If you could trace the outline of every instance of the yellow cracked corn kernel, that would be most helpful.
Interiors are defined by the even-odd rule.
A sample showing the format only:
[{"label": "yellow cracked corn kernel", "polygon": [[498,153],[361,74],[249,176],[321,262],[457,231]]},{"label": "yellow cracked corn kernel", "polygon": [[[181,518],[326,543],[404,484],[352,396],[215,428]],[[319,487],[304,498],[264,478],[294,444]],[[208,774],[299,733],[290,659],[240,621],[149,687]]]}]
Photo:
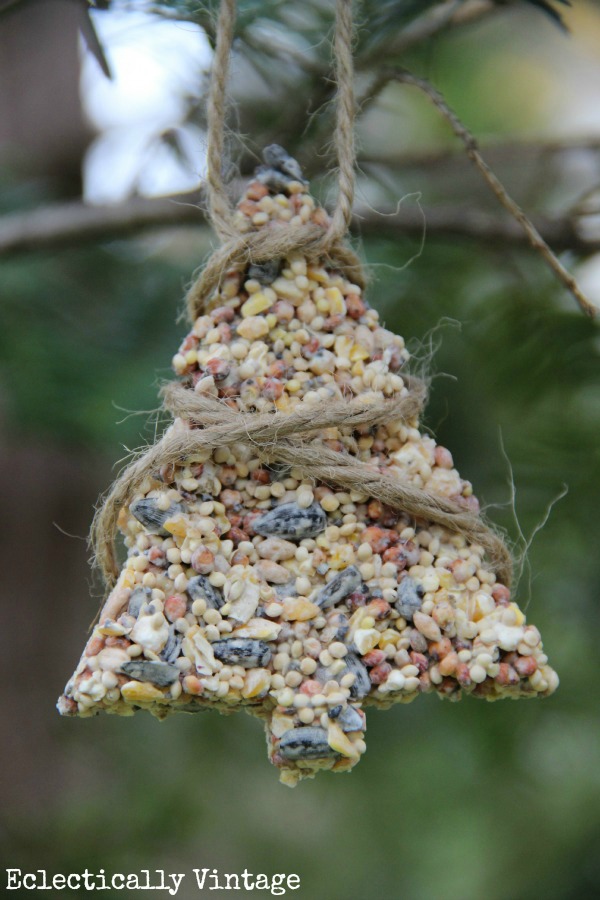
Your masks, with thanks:
[{"label": "yellow cracked corn kernel", "polygon": [[271,676],[269,671],[265,669],[254,669],[248,671],[245,678],[245,682],[241,692],[242,698],[251,699],[267,692],[270,688]]},{"label": "yellow cracked corn kernel", "polygon": [[515,625],[520,626],[524,624],[526,617],[520,609],[515,603],[510,603],[508,608],[514,612],[515,616]]},{"label": "yellow cracked corn kernel", "polygon": [[329,303],[329,308],[332,315],[341,314],[346,314],[346,306],[341,291],[336,287],[332,287],[325,290],[325,295]]},{"label": "yellow cracked corn kernel", "polygon": [[329,564],[332,569],[343,569],[354,563],[354,552],[353,547],[349,544],[344,544],[335,548],[332,553],[329,560]]},{"label": "yellow cracked corn kernel", "polygon": [[303,297],[303,293],[296,285],[293,281],[280,277],[273,282],[271,286],[278,296],[286,299],[300,301]]},{"label": "yellow cracked corn kernel", "polygon": [[252,294],[246,302],[241,306],[241,314],[243,318],[247,318],[251,316],[256,316],[268,309],[272,305],[272,301],[260,291],[259,292]]},{"label": "yellow cracked corn kernel", "polygon": [[362,361],[368,359],[370,355],[363,345],[356,343],[351,347],[349,357],[352,362]]},{"label": "yellow cracked corn kernel", "polygon": [[326,284],[329,282],[330,276],[328,272],[323,268],[317,268],[309,266],[307,270],[307,274],[309,278],[321,284]]},{"label": "yellow cracked corn kernel", "polygon": [[340,335],[336,337],[334,345],[335,354],[339,357],[350,358],[350,354],[351,350],[354,345],[353,337],[346,335]]},{"label": "yellow cracked corn kernel", "polygon": [[249,340],[255,340],[265,335],[270,331],[269,326],[265,318],[260,316],[249,316],[243,320],[237,327],[237,331],[240,336]]},{"label": "yellow cracked corn kernel", "polygon": [[185,537],[187,532],[187,526],[185,520],[179,516],[177,519],[169,519],[164,522],[163,526],[169,533],[178,537]]},{"label": "yellow cracked corn kernel", "polygon": [[331,721],[328,727],[328,733],[327,740],[330,747],[344,756],[352,759],[357,759],[359,755],[357,748],[349,739],[342,730],[335,722]]},{"label": "yellow cracked corn kernel", "polygon": [[293,597],[284,599],[283,604],[283,609],[282,618],[288,621],[305,621],[314,618],[320,614],[320,608],[315,604],[302,597]]},{"label": "yellow cracked corn kernel", "polygon": [[134,703],[149,703],[165,699],[163,693],[157,688],[148,682],[129,681],[121,687],[121,695],[127,702]]}]

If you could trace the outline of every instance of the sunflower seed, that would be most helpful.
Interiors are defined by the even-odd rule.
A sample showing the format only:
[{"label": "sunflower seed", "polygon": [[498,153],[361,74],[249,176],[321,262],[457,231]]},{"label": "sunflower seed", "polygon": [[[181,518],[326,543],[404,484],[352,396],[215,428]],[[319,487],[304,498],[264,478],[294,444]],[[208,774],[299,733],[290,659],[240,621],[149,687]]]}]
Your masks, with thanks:
[{"label": "sunflower seed", "polygon": [[260,263],[252,264],[249,266],[247,275],[249,279],[257,280],[261,285],[270,285],[278,276],[281,266],[281,260],[277,259],[267,261]]},{"label": "sunflower seed", "polygon": [[369,693],[372,685],[366,668],[362,662],[354,652],[348,652],[344,658],[345,667],[336,674],[333,674],[330,667],[318,666],[312,677],[321,684],[325,684],[329,681],[336,681],[339,683],[344,676],[350,673],[355,676],[354,682],[349,688],[351,697],[355,699],[361,699]]},{"label": "sunflower seed", "polygon": [[351,706],[347,706],[342,711],[337,718],[339,724],[344,732],[362,731],[364,728],[364,723],[363,718],[355,708]]},{"label": "sunflower seed", "polygon": [[338,680],[348,673],[354,674],[355,678],[354,682],[350,688],[350,695],[356,699],[361,699],[369,693],[371,688],[371,682],[366,668],[364,665],[354,653],[350,652],[343,658],[346,663],[346,668],[339,673]]},{"label": "sunflower seed", "polygon": [[314,759],[336,756],[337,754],[329,745],[327,738],[327,732],[321,728],[308,726],[289,729],[283,734],[280,741],[279,751],[283,757],[289,760]]},{"label": "sunflower seed", "polygon": [[129,508],[130,513],[143,525],[149,533],[165,536],[170,534],[163,528],[164,522],[173,517],[184,512],[183,506],[176,503],[172,504],[165,510],[159,508],[156,499],[152,498],[143,498],[133,502]]},{"label": "sunflower seed", "polygon": [[228,665],[240,665],[246,668],[264,667],[271,660],[271,649],[263,640],[237,638],[239,639],[226,639],[214,641],[211,645],[214,656],[221,661]]},{"label": "sunflower seed", "polygon": [[277,193],[286,193],[290,182],[296,180],[274,168],[267,166],[259,166],[255,171],[256,180],[265,185],[273,191]]},{"label": "sunflower seed", "polygon": [[304,182],[302,170],[297,160],[290,156],[284,148],[277,144],[273,144],[264,148],[262,155],[265,163],[269,166],[287,175],[292,179],[297,181]]},{"label": "sunflower seed", "polygon": [[190,579],[187,585],[186,590],[192,600],[201,599],[205,600],[208,608],[219,609],[225,602],[222,593],[212,585],[207,577],[202,575],[198,575]]},{"label": "sunflower seed", "polygon": [[312,602],[323,609],[326,609],[339,603],[351,593],[358,589],[362,583],[362,579],[358,569],[354,566],[349,566],[341,571],[323,588],[312,598]]},{"label": "sunflower seed", "polygon": [[422,586],[417,584],[411,576],[407,576],[398,584],[398,599],[395,603],[395,607],[398,613],[408,621],[412,620],[414,613],[420,609],[422,604],[423,590]]},{"label": "sunflower seed", "polygon": [[166,663],[172,663],[179,657],[183,639],[181,634],[175,630],[175,626],[173,624],[169,630],[169,636],[166,644],[160,654],[161,659]]},{"label": "sunflower seed", "polygon": [[137,619],[140,613],[141,608],[144,603],[150,603],[152,595],[152,590],[148,587],[137,586],[131,593],[128,605],[128,614]]},{"label": "sunflower seed", "polygon": [[179,669],[176,667],[163,662],[133,660],[122,665],[121,670],[129,677],[137,681],[149,682],[158,686],[166,686],[176,681],[179,677]]},{"label": "sunflower seed", "polygon": [[307,508],[301,508],[296,502],[288,502],[280,505],[260,516],[254,523],[254,531],[263,536],[274,536],[296,541],[315,537],[324,531],[327,523],[327,517],[325,511],[316,503]]}]

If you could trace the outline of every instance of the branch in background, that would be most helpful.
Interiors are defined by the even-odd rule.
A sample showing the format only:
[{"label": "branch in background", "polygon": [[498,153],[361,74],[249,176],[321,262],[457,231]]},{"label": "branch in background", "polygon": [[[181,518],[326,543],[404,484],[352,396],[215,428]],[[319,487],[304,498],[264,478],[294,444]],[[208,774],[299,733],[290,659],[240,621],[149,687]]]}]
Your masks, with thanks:
[{"label": "branch in background", "polygon": [[0,217],[0,255],[4,255],[78,245],[92,241],[128,237],[152,227],[192,224],[201,225],[206,215],[198,204],[201,198],[196,194],[171,198],[149,199],[135,198],[114,206],[91,206],[78,202],[51,205],[31,211],[12,213]]},{"label": "branch in background", "polygon": [[598,310],[583,293],[573,277],[560,262],[538,230],[518,205],[508,194],[504,187],[483,159],[479,152],[476,140],[472,134],[449,107],[442,96],[428,81],[405,70],[398,69],[387,73],[388,79],[417,87],[429,98],[450,124],[455,134],[463,143],[467,155],[477,168],[490,188],[507,211],[522,227],[530,243],[538,252],[556,275],[573,295],[583,312],[590,317],[596,316]]},{"label": "branch in background", "polygon": [[[0,256],[9,256],[24,252],[41,251],[77,246],[90,242],[132,237],[150,229],[165,229],[181,226],[201,227],[206,223],[201,191],[194,194],[156,199],[135,198],[115,206],[87,206],[81,203],[58,204],[31,211],[7,214],[0,218]],[[432,208],[400,208],[397,212],[377,211],[357,205],[353,222],[353,231],[363,235],[389,235],[421,238],[425,220],[426,232],[431,237],[456,237],[499,245],[528,246],[529,240],[519,224],[510,219],[502,221],[492,215],[464,207]],[[600,251],[600,237],[582,235],[571,218],[537,220],[536,225],[539,232],[558,249],[569,250],[585,255]]]},{"label": "branch in background", "polygon": [[[419,208],[402,208],[396,212],[389,213],[358,209],[353,222],[353,229],[363,236],[401,236],[422,238],[424,229],[427,236],[433,238],[460,238],[497,247],[502,246],[529,247],[529,241],[519,224],[510,219],[500,220],[494,215],[475,209],[468,209],[463,206],[451,206],[440,208],[427,208],[420,204]],[[536,221],[536,227],[557,249],[589,255],[600,251],[600,236],[585,238],[579,231],[574,220],[570,218],[551,219],[539,217]]]}]

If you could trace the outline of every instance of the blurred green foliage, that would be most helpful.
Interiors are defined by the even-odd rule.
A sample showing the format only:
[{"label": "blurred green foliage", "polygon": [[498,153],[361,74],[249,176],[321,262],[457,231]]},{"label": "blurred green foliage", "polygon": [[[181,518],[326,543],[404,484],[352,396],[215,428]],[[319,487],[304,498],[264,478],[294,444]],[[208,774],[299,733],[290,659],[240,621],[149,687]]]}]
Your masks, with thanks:
[{"label": "blurred green foliage", "polygon": [[156,378],[170,376],[170,357],[178,341],[175,315],[187,273],[169,262],[155,260],[119,245],[81,250],[67,250],[22,261],[9,261],[3,264],[3,326],[0,337],[3,376],[8,389],[8,413],[13,426],[62,441],[109,450],[120,440],[125,444],[140,443],[140,430],[147,424],[136,417],[126,419],[127,411],[150,410],[156,407]]},{"label": "blurred green foliage", "polygon": [[[142,714],[133,719],[53,720],[47,737],[74,774],[73,784],[33,816],[29,803],[4,822],[6,865],[55,871],[135,871],[146,868],[188,873],[179,897],[198,896],[191,884],[193,866],[300,874],[300,897],[315,900],[483,900],[568,900],[596,895],[600,889],[600,729],[598,721],[598,552],[600,402],[597,327],[582,316],[531,253],[428,238],[419,256],[418,242],[390,237],[382,220],[381,236],[364,240],[362,251],[374,276],[368,294],[388,326],[406,337],[416,362],[433,376],[425,423],[452,452],[459,471],[471,480],[491,519],[507,529],[519,552],[559,492],[569,487],[532,545],[517,595],[543,633],[545,647],[563,682],[556,696],[536,703],[441,703],[431,696],[385,712],[369,712],[368,753],[350,778],[322,775],[292,792],[279,785],[265,758],[260,725],[246,717],[184,716],[162,724]],[[175,322],[186,282],[208,248],[205,236],[124,241],[2,261],[0,353],[7,429],[22,442],[40,440],[112,459],[154,437],[154,420],[121,412],[155,408],[157,379],[169,376],[169,363],[186,326]],[[463,57],[466,38],[453,45],[451,37],[442,45],[440,67],[460,48],[458,75],[449,85],[473,122],[496,121],[493,100],[459,85],[472,80],[473,61]],[[444,130],[411,105],[414,127],[446,145]],[[244,4],[243,12],[286,12],[284,4]],[[58,687],[50,684],[42,702],[51,703]],[[380,3],[382,17],[400,6]],[[26,191],[13,205],[29,205]]]}]

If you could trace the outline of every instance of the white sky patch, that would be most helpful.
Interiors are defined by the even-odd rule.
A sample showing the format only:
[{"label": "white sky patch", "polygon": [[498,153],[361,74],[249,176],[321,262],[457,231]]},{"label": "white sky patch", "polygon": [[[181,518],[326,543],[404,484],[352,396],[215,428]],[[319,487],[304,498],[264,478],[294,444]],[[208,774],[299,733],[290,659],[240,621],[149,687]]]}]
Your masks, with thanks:
[{"label": "white sky patch", "polygon": [[[83,54],[81,85],[82,100],[86,114],[99,133],[88,151],[84,165],[84,200],[91,203],[118,203],[133,193],[155,196],[195,189],[198,185],[205,167],[205,137],[199,128],[184,121],[187,110],[186,97],[197,97],[201,93],[203,73],[210,61],[211,51],[202,28],[191,23],[167,21],[159,16],[124,10],[117,3],[113,10],[92,12],[94,23],[114,77],[111,82],[106,78],[89,52]],[[174,130],[179,153],[159,137],[162,132]]]}]

